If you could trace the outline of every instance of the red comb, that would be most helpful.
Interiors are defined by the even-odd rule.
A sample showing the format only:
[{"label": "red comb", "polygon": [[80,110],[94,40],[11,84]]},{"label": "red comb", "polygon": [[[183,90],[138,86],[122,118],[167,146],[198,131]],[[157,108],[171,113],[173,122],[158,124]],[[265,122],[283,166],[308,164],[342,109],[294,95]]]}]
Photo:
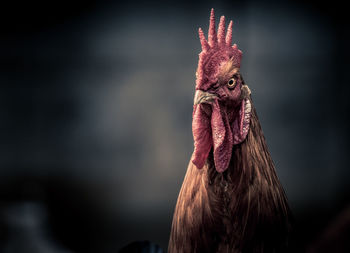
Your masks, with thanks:
[{"label": "red comb", "polygon": [[232,28],[234,22],[230,21],[226,34],[225,33],[225,16],[221,16],[218,28],[218,32],[216,35],[215,20],[214,9],[211,9],[210,18],[209,28],[208,33],[208,42],[201,28],[199,28],[199,36],[202,48],[202,51],[199,56],[199,60],[197,72],[198,73],[196,89],[205,89],[209,81],[215,82],[215,74],[219,67],[221,61],[225,60],[232,59],[235,66],[239,67],[242,54],[242,52],[238,49],[236,45],[231,46],[232,42]]}]

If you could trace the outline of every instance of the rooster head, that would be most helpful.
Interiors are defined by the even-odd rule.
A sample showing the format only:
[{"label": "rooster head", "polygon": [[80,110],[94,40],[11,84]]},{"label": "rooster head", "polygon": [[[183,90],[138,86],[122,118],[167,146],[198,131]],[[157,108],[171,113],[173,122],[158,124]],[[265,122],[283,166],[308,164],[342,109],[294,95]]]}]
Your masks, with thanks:
[{"label": "rooster head", "polygon": [[236,145],[244,141],[249,129],[251,110],[251,106],[249,98],[250,90],[244,83],[240,73],[240,64],[242,53],[235,43],[232,47],[232,20],[229,24],[227,32],[225,35],[225,16],[221,17],[218,29],[218,33],[216,35],[214,11],[212,8],[211,12],[209,28],[207,41],[201,28],[199,28],[199,36],[202,47],[202,51],[199,55],[199,61],[196,76],[196,90],[195,94],[192,127],[195,147],[192,159],[193,164],[200,169],[204,166],[211,149],[213,149],[215,167],[218,172],[222,172],[227,169],[231,158],[233,145]]}]

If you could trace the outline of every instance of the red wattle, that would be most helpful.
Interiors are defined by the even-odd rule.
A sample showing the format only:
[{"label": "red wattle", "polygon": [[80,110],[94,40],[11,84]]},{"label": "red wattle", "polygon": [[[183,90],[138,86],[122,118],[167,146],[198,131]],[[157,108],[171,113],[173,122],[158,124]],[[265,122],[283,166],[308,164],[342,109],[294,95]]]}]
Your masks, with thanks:
[{"label": "red wattle", "polygon": [[223,172],[228,168],[230,161],[232,152],[233,142],[233,137],[232,132],[226,111],[221,109],[218,101],[216,99],[212,107],[211,124],[213,140],[214,152],[213,150],[214,156],[214,161],[217,172]]},{"label": "red wattle", "polygon": [[207,104],[194,105],[192,128],[194,139],[194,152],[192,158],[193,164],[200,170],[205,164],[212,146],[213,148],[213,152],[215,168],[219,173],[223,172],[228,168],[231,158],[233,145],[236,145],[244,141],[247,135],[249,129],[251,112],[251,107],[249,99],[244,99],[236,116],[231,124],[230,123],[226,108],[221,105],[217,99],[211,105]]},{"label": "red wattle", "polygon": [[206,105],[207,107],[210,105],[200,104],[194,106],[192,126],[193,135],[194,139],[194,152],[192,157],[192,161],[195,166],[200,170],[204,165],[211,149],[212,145],[212,137],[210,123],[210,113],[206,112],[209,108],[204,108]]}]

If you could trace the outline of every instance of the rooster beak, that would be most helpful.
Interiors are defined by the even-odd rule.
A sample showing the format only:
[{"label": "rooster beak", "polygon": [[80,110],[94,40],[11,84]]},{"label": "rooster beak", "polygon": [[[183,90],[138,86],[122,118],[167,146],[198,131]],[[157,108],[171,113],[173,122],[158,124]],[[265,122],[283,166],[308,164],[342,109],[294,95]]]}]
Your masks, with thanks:
[{"label": "rooster beak", "polygon": [[218,98],[218,96],[214,94],[207,92],[205,92],[201,90],[196,90],[194,100],[194,105],[197,105],[203,103],[207,103],[209,104],[214,100]]}]

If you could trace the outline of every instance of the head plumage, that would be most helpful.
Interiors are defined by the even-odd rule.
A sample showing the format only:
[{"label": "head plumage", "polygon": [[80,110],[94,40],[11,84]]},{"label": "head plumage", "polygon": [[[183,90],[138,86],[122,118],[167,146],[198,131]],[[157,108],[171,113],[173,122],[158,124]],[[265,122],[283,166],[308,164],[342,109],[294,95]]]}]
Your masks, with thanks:
[{"label": "head plumage", "polygon": [[[196,88],[198,89],[205,88],[206,84],[209,80],[214,78],[214,76],[218,69],[220,63],[224,60],[231,59],[234,66],[240,67],[240,63],[242,52],[238,49],[236,43],[231,47],[232,41],[232,30],[233,24],[232,19],[228,26],[227,32],[225,34],[225,17],[221,16],[218,28],[218,33],[216,33],[215,22],[215,18],[214,9],[211,9],[209,26],[208,33],[208,40],[206,40],[205,36],[201,28],[199,28],[199,36],[201,44],[202,50],[199,56],[199,62],[197,72],[197,83]],[[208,65],[208,61],[210,61]]]}]

